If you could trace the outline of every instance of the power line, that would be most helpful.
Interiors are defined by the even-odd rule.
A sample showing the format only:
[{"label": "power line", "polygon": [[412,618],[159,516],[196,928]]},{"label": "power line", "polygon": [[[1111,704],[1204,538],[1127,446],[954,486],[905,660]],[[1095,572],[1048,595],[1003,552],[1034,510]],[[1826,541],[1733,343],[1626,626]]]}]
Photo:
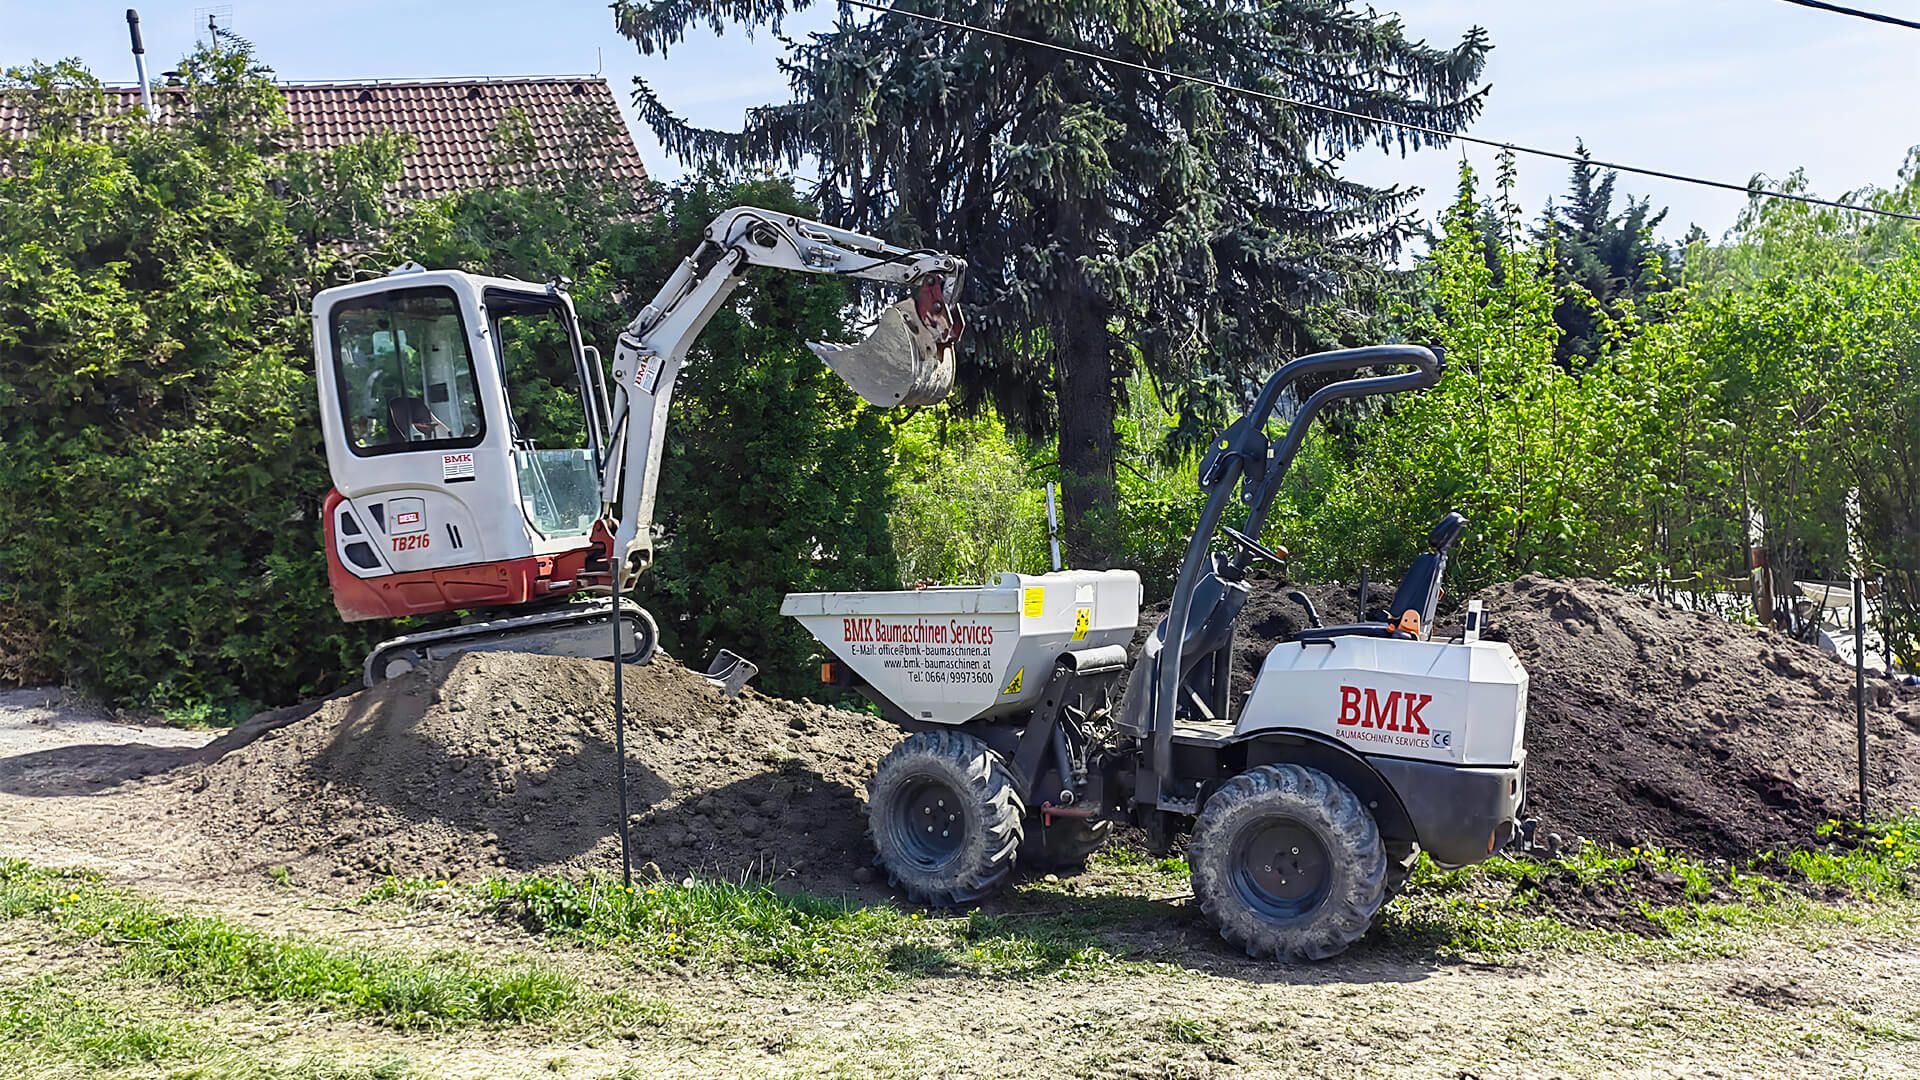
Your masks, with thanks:
[{"label": "power line", "polygon": [[1820,0],[1784,0],[1784,2],[1808,8],[1882,23],[1906,28],[1920,30],[1920,22],[1910,20],[1875,12],[1852,8]]},{"label": "power line", "polygon": [[[1371,116],[1362,113],[1225,82],[1208,77],[1165,69],[1105,54],[923,13],[891,7],[868,0],[839,0],[845,4],[881,13],[898,15],[1102,63],[1296,107],[1433,137],[1576,164],[1583,163],[1609,170],[1763,197],[1918,222],[1920,216],[1790,192],[1768,190],[1747,185],[1621,163],[1582,157],[1578,155],[1448,131],[1416,123]],[[1817,0],[1787,0],[1812,4]]]}]

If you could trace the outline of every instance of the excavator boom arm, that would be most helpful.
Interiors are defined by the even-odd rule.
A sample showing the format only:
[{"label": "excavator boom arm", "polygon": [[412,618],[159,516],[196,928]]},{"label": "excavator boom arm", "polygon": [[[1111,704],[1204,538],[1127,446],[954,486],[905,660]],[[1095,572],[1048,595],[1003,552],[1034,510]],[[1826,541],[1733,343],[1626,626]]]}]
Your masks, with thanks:
[{"label": "excavator boom arm", "polygon": [[725,211],[711,223],[699,248],[687,257],[620,335],[613,357],[612,440],[602,480],[602,501],[616,521],[611,564],[620,568],[622,587],[651,563],[654,503],[674,385],[691,344],[753,266],[846,277],[888,285],[918,288],[918,296],[885,309],[868,341],[850,346],[808,344],[867,401],[882,406],[925,404],[943,398],[953,382],[953,347],[963,327],[955,302],[964,280],[965,261],[939,252],[899,248],[880,239],[790,215],[745,206]]}]

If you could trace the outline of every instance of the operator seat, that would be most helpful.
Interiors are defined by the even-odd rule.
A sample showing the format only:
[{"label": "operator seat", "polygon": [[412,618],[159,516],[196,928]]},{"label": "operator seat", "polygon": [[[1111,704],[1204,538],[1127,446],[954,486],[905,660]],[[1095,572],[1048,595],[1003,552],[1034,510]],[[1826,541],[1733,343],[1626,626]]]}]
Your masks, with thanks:
[{"label": "operator seat", "polygon": [[1389,608],[1389,621],[1307,628],[1294,636],[1298,642],[1323,641],[1344,636],[1360,636],[1422,639],[1430,634],[1438,602],[1443,592],[1442,583],[1449,556],[1467,524],[1467,519],[1457,511],[1445,515],[1431,530],[1427,541],[1430,550],[1417,558],[1402,579]]},{"label": "operator seat", "polygon": [[447,426],[439,420],[425,400],[416,396],[402,396],[389,400],[389,429],[402,441],[420,441],[432,439],[436,429]]}]

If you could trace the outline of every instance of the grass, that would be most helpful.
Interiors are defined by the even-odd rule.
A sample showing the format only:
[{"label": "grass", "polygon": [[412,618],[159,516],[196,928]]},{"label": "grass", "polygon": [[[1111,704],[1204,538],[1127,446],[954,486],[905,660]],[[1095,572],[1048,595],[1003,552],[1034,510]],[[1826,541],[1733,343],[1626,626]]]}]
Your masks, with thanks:
[{"label": "grass", "polygon": [[1790,852],[1784,859],[1788,871],[1810,884],[1837,889],[1872,900],[1878,895],[1913,895],[1916,890],[1916,878],[1920,878],[1920,813],[1884,823],[1867,824],[1845,821],[1828,821],[1818,831],[1828,842],[1823,848]]},{"label": "grass", "polygon": [[0,919],[37,918],[63,939],[98,942],[118,953],[120,972],[177,987],[204,1001],[244,1000],[259,1003],[294,1003],[402,1029],[517,1023],[543,1019],[581,1003],[584,991],[575,979],[543,966],[530,964],[492,965],[446,951],[424,959],[265,934],[209,917],[167,913],[152,904],[106,887],[93,874],[39,869],[11,860],[0,862]]},{"label": "grass", "polygon": [[1161,1023],[1162,1033],[1168,1041],[1189,1045],[1207,1046],[1219,1042],[1221,1037],[1218,1031],[1210,1024],[1202,1020],[1184,1016],[1177,1015],[1164,1018]]},{"label": "grass", "polygon": [[51,1080],[109,1075],[219,1078],[226,1080],[404,1080],[415,1075],[404,1059],[382,1054],[358,1063],[330,1055],[289,1058],[279,1051],[267,1059],[232,1047],[209,1025],[157,1012],[151,988],[121,984],[109,990],[71,990],[45,974],[23,983],[0,986],[0,1075]]},{"label": "grass", "polygon": [[[416,879],[389,881],[365,898],[450,909],[516,924],[536,934],[618,951],[644,968],[708,971],[760,971],[851,988],[876,989],[922,976],[1057,977],[1116,970],[1148,960],[1137,931],[1193,921],[1191,907],[1173,907],[1187,889],[1188,867],[1184,860],[1115,847],[1095,854],[1084,877],[1030,879],[986,912],[942,913],[778,891],[764,884],[692,878],[643,882],[632,889],[601,879],[507,878],[462,885]],[[1738,868],[1656,848],[1617,850],[1586,844],[1554,860],[1501,858],[1447,872],[1422,859],[1404,895],[1386,910],[1367,947],[1414,947],[1446,957],[1496,958],[1552,948],[1652,958],[1729,954],[1747,946],[1743,931],[1784,925],[1873,919],[1878,909],[1823,902],[1834,897],[1860,903],[1915,894],[1920,871],[1920,817],[1871,826],[1836,823],[1823,833],[1826,844]],[[1592,912],[1566,910],[1553,894],[1557,884],[1601,899]]]},{"label": "grass", "polygon": [[258,712],[253,704],[242,702],[216,703],[203,699],[184,703],[176,703],[157,706],[156,715],[163,725],[193,730],[209,730],[231,728]]},{"label": "grass", "polygon": [[[365,899],[444,909],[515,924],[541,936],[614,952],[642,968],[694,972],[764,972],[844,990],[880,989],[920,977],[1057,978],[1121,970],[1161,957],[1146,931],[1194,925],[1191,905],[1174,905],[1188,885],[1185,862],[1118,847],[1096,854],[1085,877],[1025,881],[992,912],[940,913],[786,892],[753,881],[655,880],[630,888],[602,880],[525,877],[461,884],[413,879],[389,881]],[[1750,930],[1796,924],[1920,919],[1917,905],[1875,903],[1920,893],[1920,816],[1869,826],[1836,822],[1823,831],[1823,845],[1734,867],[1659,849],[1610,850],[1587,844],[1555,860],[1497,859],[1447,872],[1424,861],[1362,949],[1411,947],[1442,956],[1496,958],[1545,949],[1574,949],[1652,958],[1722,954],[1745,948]],[[121,974],[173,987],[204,1001],[286,1002],[403,1029],[536,1022],[570,1013],[613,1013],[657,1026],[661,1007],[588,992],[572,977],[537,963],[494,964],[451,951],[416,957],[267,934],[208,917],[176,914],[101,884],[95,876],[0,861],[0,919],[36,918],[66,939],[95,942],[113,951]],[[1607,900],[1590,919],[1561,908],[1568,886]],[[114,1035],[131,1051],[166,1034],[129,1029]],[[1187,942],[1158,935],[1176,953]]]},{"label": "grass", "polygon": [[[1383,939],[1433,947],[1444,954],[1496,957],[1549,948],[1570,948],[1644,957],[1724,955],[1744,947],[1740,932],[1772,927],[1886,919],[1904,928],[1917,914],[1913,905],[1877,906],[1878,902],[1920,897],[1920,815],[1874,824],[1831,822],[1821,828],[1822,845],[1781,854],[1763,853],[1742,867],[1655,847],[1620,850],[1587,843],[1553,860],[1499,858],[1474,866],[1444,872],[1422,857],[1403,899],[1388,910],[1382,924]],[[1567,882],[1597,902],[1598,917],[1564,911],[1550,895],[1554,885]]]},{"label": "grass", "polygon": [[689,878],[678,882],[659,880],[628,887],[609,881],[531,877],[489,880],[469,887],[417,880],[392,881],[371,891],[366,898],[448,907],[515,923],[535,932],[598,948],[617,948],[644,967],[707,970],[755,969],[850,987],[887,987],[907,977],[954,974],[993,977],[1061,976],[1119,965],[1123,959],[1102,946],[1098,933],[1079,912],[1056,917],[974,912],[956,915],[907,910],[888,904],[870,905],[776,890],[764,884]]},{"label": "grass", "polygon": [[156,1063],[185,1056],[196,1047],[180,1024],[125,1016],[120,1010],[104,1006],[101,1002],[59,992],[51,980],[40,979],[28,984],[0,989],[0,1045],[38,1044],[54,1056],[68,1058],[95,1068],[117,1068]]}]

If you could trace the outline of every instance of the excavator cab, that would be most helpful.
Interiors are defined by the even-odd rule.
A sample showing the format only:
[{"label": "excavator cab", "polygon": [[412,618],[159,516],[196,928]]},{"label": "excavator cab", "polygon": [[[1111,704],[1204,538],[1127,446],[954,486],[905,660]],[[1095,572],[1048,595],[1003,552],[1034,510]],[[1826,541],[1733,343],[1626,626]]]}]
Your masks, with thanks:
[{"label": "excavator cab", "polygon": [[454,610],[515,605],[576,590],[602,507],[599,463],[605,447],[606,399],[592,351],[582,346],[571,301],[559,287],[407,265],[383,279],[328,290],[315,299],[314,323],[322,424],[334,487],[326,506],[330,578],[337,606],[347,620],[395,618]]}]

